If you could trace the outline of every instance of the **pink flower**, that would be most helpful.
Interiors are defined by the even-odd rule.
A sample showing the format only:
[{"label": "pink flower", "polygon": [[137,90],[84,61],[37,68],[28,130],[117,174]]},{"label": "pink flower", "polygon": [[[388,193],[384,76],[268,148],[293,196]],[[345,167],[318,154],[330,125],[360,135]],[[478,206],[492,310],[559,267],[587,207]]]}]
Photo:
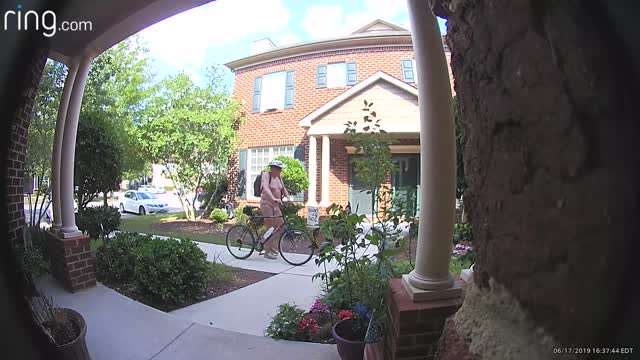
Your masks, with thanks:
[{"label": "pink flower", "polygon": [[338,317],[342,320],[349,319],[353,318],[353,314],[352,311],[348,310],[342,310],[338,313]]},{"label": "pink flower", "polygon": [[316,320],[312,318],[304,318],[299,321],[298,326],[298,330],[303,332],[308,331],[314,334],[319,330],[319,327]]},{"label": "pink flower", "polygon": [[331,311],[329,311],[329,306],[325,303],[318,299],[314,303],[311,307],[309,312],[313,314],[327,314]]}]

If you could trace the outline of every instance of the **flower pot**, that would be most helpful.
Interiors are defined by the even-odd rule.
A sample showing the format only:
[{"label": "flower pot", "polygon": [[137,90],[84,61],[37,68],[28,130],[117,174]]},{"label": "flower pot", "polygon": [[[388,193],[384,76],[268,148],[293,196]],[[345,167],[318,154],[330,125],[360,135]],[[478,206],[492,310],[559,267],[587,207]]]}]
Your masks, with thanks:
[{"label": "flower pot", "polygon": [[79,313],[74,310],[66,308],[62,308],[61,311],[64,311],[70,320],[76,325],[79,330],[79,335],[72,341],[66,344],[58,346],[57,347],[60,358],[72,360],[91,360],[90,354],[89,354],[85,340],[87,328],[85,320]]},{"label": "flower pot", "polygon": [[342,360],[362,360],[364,356],[365,343],[364,340],[353,340],[352,327],[353,319],[346,319],[336,323],[332,329],[332,334],[336,342],[338,352]]}]

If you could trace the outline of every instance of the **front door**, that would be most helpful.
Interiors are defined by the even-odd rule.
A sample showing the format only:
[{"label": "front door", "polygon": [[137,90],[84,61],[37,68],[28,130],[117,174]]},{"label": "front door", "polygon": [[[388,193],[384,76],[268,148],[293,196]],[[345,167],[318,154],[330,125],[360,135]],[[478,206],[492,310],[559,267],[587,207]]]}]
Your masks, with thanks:
[{"label": "front door", "polygon": [[397,166],[397,170],[392,177],[392,184],[394,196],[400,198],[404,204],[404,208],[408,210],[411,209],[413,214],[417,214],[419,207],[420,175],[420,158],[418,154],[414,155],[401,155],[393,156]]},{"label": "front door", "polygon": [[362,215],[372,216],[372,196],[371,189],[366,186],[356,175],[354,157],[350,157],[349,182],[349,203],[350,203],[352,212]]}]

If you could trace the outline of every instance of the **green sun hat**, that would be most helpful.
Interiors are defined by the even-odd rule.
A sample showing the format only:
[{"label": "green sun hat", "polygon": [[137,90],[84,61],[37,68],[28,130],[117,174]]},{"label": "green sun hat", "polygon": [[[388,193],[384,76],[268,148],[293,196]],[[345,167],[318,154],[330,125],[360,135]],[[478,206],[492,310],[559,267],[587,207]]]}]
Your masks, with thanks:
[{"label": "green sun hat", "polygon": [[269,164],[270,167],[277,167],[281,169],[285,169],[286,167],[286,166],[282,161],[278,160],[272,160]]}]

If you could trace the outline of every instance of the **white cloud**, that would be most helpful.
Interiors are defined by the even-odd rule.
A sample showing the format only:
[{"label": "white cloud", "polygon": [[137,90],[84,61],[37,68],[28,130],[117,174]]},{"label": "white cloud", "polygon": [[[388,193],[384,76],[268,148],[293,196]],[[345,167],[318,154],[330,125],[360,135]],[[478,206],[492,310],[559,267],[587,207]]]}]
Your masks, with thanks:
[{"label": "white cloud", "polygon": [[405,1],[397,0],[365,0],[363,10],[345,13],[342,6],[312,6],[307,9],[306,15],[302,23],[303,30],[315,39],[343,35],[347,35],[373,21],[379,19],[393,22],[392,19],[398,16],[406,15],[408,11],[407,6]]},{"label": "white cloud", "polygon": [[276,46],[280,47],[281,46],[285,46],[295,44],[301,42],[300,36],[292,32],[287,32],[274,36],[272,39]]},{"label": "white cloud", "polygon": [[263,0],[259,1],[243,0],[219,0],[177,15],[143,30],[141,34],[147,42],[150,50],[150,57],[163,59],[179,70],[186,70],[187,67],[198,68],[202,67],[208,49],[214,46],[224,46],[245,39],[252,41],[251,36],[266,32],[282,32],[287,30],[290,17],[289,11],[283,4],[283,0]]}]

